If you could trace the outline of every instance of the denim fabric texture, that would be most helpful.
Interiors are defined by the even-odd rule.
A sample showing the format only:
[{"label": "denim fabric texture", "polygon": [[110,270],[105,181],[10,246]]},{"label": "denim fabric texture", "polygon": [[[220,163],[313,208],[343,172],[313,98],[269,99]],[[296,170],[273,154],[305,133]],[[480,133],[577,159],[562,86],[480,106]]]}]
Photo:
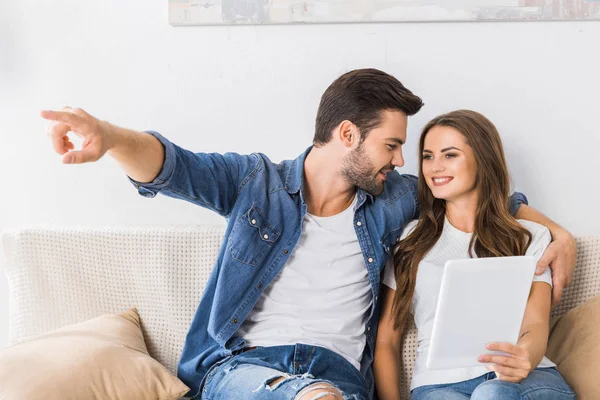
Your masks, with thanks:
[{"label": "denim fabric texture", "polygon": [[411,400],[464,400],[468,399],[475,400],[570,400],[575,399],[575,395],[556,368],[539,368],[535,370],[524,380],[519,383],[513,383],[496,379],[496,374],[492,372],[477,378],[466,381],[451,384],[429,385],[416,388],[411,392]]}]

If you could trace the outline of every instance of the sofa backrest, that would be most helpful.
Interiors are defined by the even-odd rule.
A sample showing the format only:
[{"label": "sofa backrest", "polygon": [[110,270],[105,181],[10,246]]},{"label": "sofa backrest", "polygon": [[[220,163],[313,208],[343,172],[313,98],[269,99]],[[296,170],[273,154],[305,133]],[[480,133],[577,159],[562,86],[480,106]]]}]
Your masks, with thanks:
[{"label": "sofa backrest", "polygon": [[[145,338],[150,354],[174,373],[187,331],[198,304],[222,242],[225,227],[197,226],[175,226],[169,227],[32,228],[4,232],[3,238],[5,265],[10,291],[10,333],[11,343],[19,342],[60,327],[92,318],[104,313],[117,313],[136,306],[141,317]],[[565,290],[562,302],[553,310],[553,316],[559,315],[600,293],[600,236],[578,237],[578,262],[572,286]],[[414,325],[405,339],[403,356],[404,368],[402,379],[406,395],[408,391],[417,342]]]},{"label": "sofa backrest", "polygon": [[138,309],[147,346],[150,354],[174,373],[186,334],[217,256],[224,233],[224,227],[159,227],[126,228],[104,227],[100,228],[56,228],[26,229],[4,233],[3,242],[10,295],[10,343],[16,343],[60,327],[92,318],[105,313],[117,313],[133,307]]}]

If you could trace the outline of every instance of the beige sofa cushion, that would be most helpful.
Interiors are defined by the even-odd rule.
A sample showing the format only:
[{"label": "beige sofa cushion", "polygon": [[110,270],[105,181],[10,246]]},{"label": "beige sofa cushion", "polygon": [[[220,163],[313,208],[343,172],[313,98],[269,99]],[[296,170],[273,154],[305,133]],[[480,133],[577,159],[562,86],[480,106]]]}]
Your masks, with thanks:
[{"label": "beige sofa cushion", "polygon": [[94,319],[55,330],[19,344],[0,350],[0,399],[10,400],[15,399],[33,400],[118,399],[138,400],[147,399],[169,400],[181,398],[189,389],[158,362],[149,356],[142,333],[139,316],[135,308],[117,315],[104,315]]},{"label": "beige sofa cushion", "polygon": [[576,394],[578,400],[595,400],[600,399],[600,295],[573,309],[554,321],[548,344],[547,355],[557,365],[560,372]]}]

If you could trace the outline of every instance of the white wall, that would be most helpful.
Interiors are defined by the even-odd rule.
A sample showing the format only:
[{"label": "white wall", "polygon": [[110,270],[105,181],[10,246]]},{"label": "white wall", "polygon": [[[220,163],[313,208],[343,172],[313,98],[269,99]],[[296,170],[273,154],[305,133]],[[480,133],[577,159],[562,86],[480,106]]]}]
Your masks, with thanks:
[{"label": "white wall", "polygon": [[[377,67],[393,74],[425,100],[426,107],[410,121],[406,172],[416,172],[416,139],[420,129],[429,118],[454,108],[472,108],[490,116],[502,133],[516,188],[528,194],[531,204],[577,234],[600,234],[600,219],[595,207],[600,201],[598,178],[600,143],[597,121],[600,88],[598,38],[600,34],[599,22],[383,24],[349,25],[172,28],[167,22],[167,0],[89,1],[63,0],[51,2],[4,0],[0,4],[0,164],[2,192],[0,199],[0,230],[28,224],[222,224],[219,217],[185,203],[158,197],[151,201],[138,195],[111,159],[84,166],[62,166],[59,156],[53,153],[45,135],[45,123],[38,116],[39,109],[79,106],[98,116],[124,126],[158,130],[180,145],[200,151],[266,152],[274,161],[295,157],[310,144],[316,110],[321,93],[337,75],[354,68]],[[8,342],[8,287],[3,274],[0,278],[0,348]]]}]

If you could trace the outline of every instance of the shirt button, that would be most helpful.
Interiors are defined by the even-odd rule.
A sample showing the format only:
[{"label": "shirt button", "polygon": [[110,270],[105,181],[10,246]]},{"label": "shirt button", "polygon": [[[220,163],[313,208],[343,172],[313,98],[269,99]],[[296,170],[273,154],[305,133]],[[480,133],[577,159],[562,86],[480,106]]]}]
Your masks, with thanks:
[{"label": "shirt button", "polygon": [[258,283],[258,289],[262,289],[263,286],[261,282],[259,285]]},{"label": "shirt button", "polygon": [[238,319],[237,318],[233,318],[232,322],[235,324],[239,323],[238,322]]},{"label": "shirt button", "polygon": [[367,327],[367,331],[370,332],[371,328],[369,327]]},{"label": "shirt button", "polygon": [[368,258],[368,262],[371,263],[373,262],[373,258]]},{"label": "shirt button", "polygon": [[270,237],[266,234],[264,234],[263,237],[264,239],[268,239]]},{"label": "shirt button", "polygon": [[256,224],[256,220],[254,219],[252,219],[251,222],[252,225],[255,225]]},{"label": "shirt button", "polygon": [[362,224],[361,221],[357,221],[356,225],[359,226],[363,225]]},{"label": "shirt button", "polygon": [[286,248],[283,252],[286,256],[289,252]]}]

